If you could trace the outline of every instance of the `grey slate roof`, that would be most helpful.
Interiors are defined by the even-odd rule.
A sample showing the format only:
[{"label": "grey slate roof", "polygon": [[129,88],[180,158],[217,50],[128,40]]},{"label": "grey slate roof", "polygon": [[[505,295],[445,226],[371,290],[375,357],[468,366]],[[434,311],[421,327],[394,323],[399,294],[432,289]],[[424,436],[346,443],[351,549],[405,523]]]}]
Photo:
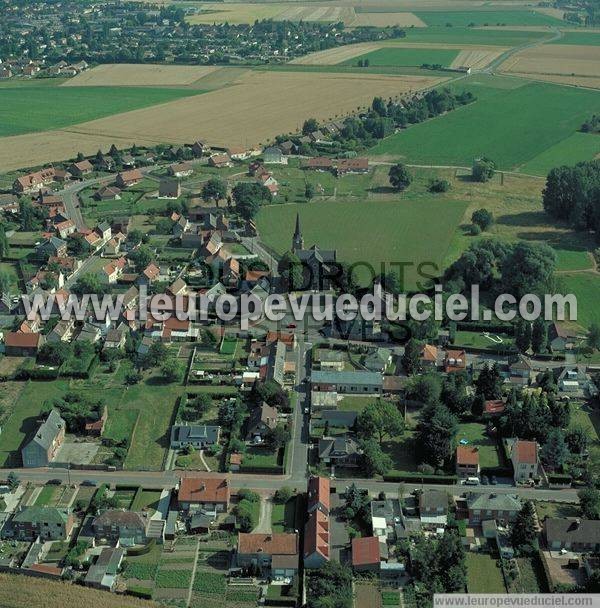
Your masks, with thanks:
[{"label": "grey slate roof", "polygon": [[65,422],[56,409],[52,409],[49,414],[45,422],[41,424],[36,433],[29,443],[36,443],[42,447],[46,451],[48,450],[59,433],[65,426]]},{"label": "grey slate roof", "polygon": [[329,423],[330,426],[350,428],[355,424],[358,415],[358,411],[332,410],[323,410],[321,413],[321,417],[323,421]]},{"label": "grey slate roof", "polygon": [[216,443],[218,440],[220,430],[220,426],[206,425],[173,425],[171,432],[171,442],[179,442],[203,440],[205,442]]},{"label": "grey slate roof", "polygon": [[471,493],[467,499],[468,508],[478,510],[507,511],[519,511],[522,507],[522,503],[517,495],[501,494],[489,493],[491,494],[477,494]]},{"label": "grey slate roof", "polygon": [[324,438],[320,439],[318,448],[319,452],[319,458],[325,458],[330,457],[333,453],[339,456],[345,455],[348,456],[353,455],[358,453],[358,447],[355,441],[349,437],[336,437],[334,438]]},{"label": "grey slate roof", "polygon": [[549,543],[558,542],[563,543],[600,544],[600,521],[596,520],[556,518],[548,518],[545,522],[546,537]]}]

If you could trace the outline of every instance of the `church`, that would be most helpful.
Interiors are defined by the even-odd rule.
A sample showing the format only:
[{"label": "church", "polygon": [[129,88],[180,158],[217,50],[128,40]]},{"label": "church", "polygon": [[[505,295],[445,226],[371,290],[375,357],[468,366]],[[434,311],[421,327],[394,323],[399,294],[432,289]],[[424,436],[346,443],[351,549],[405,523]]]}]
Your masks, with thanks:
[{"label": "church", "polygon": [[338,270],[337,265],[337,250],[324,250],[319,248],[315,245],[308,249],[304,249],[304,240],[301,229],[299,214],[297,213],[295,229],[292,239],[292,251],[299,259],[302,263],[304,272],[304,288],[312,290],[330,290],[332,287],[332,281],[331,277],[335,276]]}]

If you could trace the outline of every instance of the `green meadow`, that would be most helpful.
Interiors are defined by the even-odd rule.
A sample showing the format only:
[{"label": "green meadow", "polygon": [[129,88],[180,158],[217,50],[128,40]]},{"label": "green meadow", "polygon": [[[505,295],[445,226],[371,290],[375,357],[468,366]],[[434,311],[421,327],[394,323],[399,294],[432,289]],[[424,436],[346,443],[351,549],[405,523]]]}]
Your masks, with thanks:
[{"label": "green meadow", "polygon": [[[405,159],[408,163],[470,166],[474,159],[484,155],[493,159],[499,168],[507,170],[519,168],[574,134],[585,119],[597,110],[600,93],[545,83],[536,83],[501,77],[476,77],[455,85],[458,90],[464,89],[472,91],[478,98],[475,102],[386,138],[371,149],[371,154]],[[573,151],[574,161],[582,158],[576,144],[568,148]],[[570,157],[564,157],[560,164],[572,162]],[[545,165],[542,159],[539,166]]]},{"label": "green meadow", "polygon": [[456,50],[442,49],[395,48],[389,47],[380,49],[365,54],[347,61],[342,65],[357,65],[359,61],[369,60],[369,65],[376,66],[391,66],[395,67],[410,66],[420,66],[424,64],[437,65],[441,65],[448,68],[460,52]]},{"label": "green meadow", "polygon": [[546,175],[554,167],[566,164],[573,164],[594,159],[600,152],[600,138],[599,134],[576,132],[565,139],[552,146],[520,167],[520,171],[534,175]]},{"label": "green meadow", "polygon": [[532,26],[565,24],[562,20],[531,10],[473,10],[471,11],[439,11],[415,12],[417,16],[429,26],[450,26],[455,27],[496,25],[517,26]]},{"label": "green meadow", "polygon": [[447,27],[443,25],[424,28],[407,28],[405,41],[410,42],[485,45],[491,45],[512,47],[517,46],[545,38],[550,38],[550,32],[483,28],[479,29],[467,27]]},{"label": "green meadow", "polygon": [[201,91],[185,89],[140,87],[100,87],[17,86],[1,88],[0,96],[0,137],[40,131],[58,129],[83,122],[119,113],[168,102],[186,96],[201,93]]},{"label": "green meadow", "polygon": [[595,46],[600,45],[600,32],[590,32],[583,31],[579,32],[564,32],[562,38],[553,41],[552,44],[558,44],[563,45],[567,44],[572,45],[588,45]]},{"label": "green meadow", "polygon": [[[352,264],[363,262],[373,267],[375,275],[380,273],[382,264],[389,270],[392,263],[406,263],[406,285],[409,289],[417,286],[418,274],[415,267],[420,264],[428,264],[423,270],[431,275],[439,274],[434,267],[440,268],[447,251],[455,229],[459,224],[467,205],[460,201],[437,200],[433,197],[425,196],[416,200],[361,200],[357,202],[333,201],[278,205],[271,205],[263,208],[258,215],[258,224],[262,240],[279,254],[289,250],[297,212],[299,212],[306,248],[316,243],[322,249],[337,249],[339,260]],[[367,284],[372,277],[368,269],[356,267],[362,284]]]}]

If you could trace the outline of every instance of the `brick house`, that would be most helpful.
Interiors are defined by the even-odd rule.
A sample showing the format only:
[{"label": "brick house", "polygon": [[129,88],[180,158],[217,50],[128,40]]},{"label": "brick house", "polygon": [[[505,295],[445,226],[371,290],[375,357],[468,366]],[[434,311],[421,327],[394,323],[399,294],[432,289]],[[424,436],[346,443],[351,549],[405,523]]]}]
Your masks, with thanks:
[{"label": "brick house", "polygon": [[24,446],[21,450],[23,465],[26,468],[33,468],[44,467],[54,460],[57,452],[64,440],[66,425],[59,413],[57,409],[52,409],[46,419],[37,429],[34,435]]},{"label": "brick house", "polygon": [[478,448],[470,446],[465,446],[459,445],[456,449],[456,473],[459,478],[479,477],[480,472],[479,453]]},{"label": "brick house", "polygon": [[212,477],[190,476],[181,478],[178,494],[178,501],[181,509],[188,511],[198,510],[202,510],[210,512],[224,512],[228,510],[230,499],[230,488],[227,478],[223,477]]},{"label": "brick house", "polygon": [[527,441],[516,439],[512,445],[510,452],[514,471],[514,479],[515,483],[523,483],[536,478],[539,476],[539,447],[536,441]]},{"label": "brick house", "polygon": [[291,578],[297,574],[299,562],[299,548],[298,535],[294,533],[275,533],[263,534],[239,533],[236,560],[237,566],[243,568],[256,568],[262,575],[269,575],[275,579]]},{"label": "brick house", "polygon": [[74,516],[66,509],[60,509],[53,507],[30,506],[23,509],[14,515],[11,522],[8,533],[19,540],[25,540],[34,541],[39,537],[43,540],[66,540],[70,536],[74,523]]}]

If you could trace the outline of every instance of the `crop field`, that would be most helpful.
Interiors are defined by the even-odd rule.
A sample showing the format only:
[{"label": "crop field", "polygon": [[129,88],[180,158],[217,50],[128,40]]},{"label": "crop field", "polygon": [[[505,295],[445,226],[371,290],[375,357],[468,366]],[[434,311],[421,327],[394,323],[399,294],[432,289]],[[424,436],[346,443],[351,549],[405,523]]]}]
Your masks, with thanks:
[{"label": "crop field", "polygon": [[81,73],[73,78],[66,81],[63,86],[73,87],[82,86],[180,86],[188,85],[219,69],[214,66],[193,66],[122,64],[102,64]]},{"label": "crop field", "polygon": [[500,67],[501,71],[517,74],[530,75],[548,75],[592,77],[600,78],[600,46],[557,45],[544,45],[522,51],[511,57]]},{"label": "crop field", "polygon": [[346,64],[356,65],[358,61],[363,61],[368,60],[370,65],[377,66],[419,66],[424,64],[437,65],[441,65],[445,67],[449,67],[457,57],[459,53],[457,50],[443,49],[419,48],[397,48],[390,47],[379,49],[357,57],[346,62]]},{"label": "crop field", "polygon": [[563,293],[567,293],[574,294],[577,299],[577,324],[583,327],[587,327],[593,323],[600,324],[600,310],[597,305],[600,298],[600,276],[596,272],[591,272],[567,273],[559,275]]},{"label": "crop field", "polygon": [[29,608],[34,605],[43,608],[53,608],[59,606],[75,606],[79,605],[91,608],[148,608],[159,607],[156,603],[121,595],[117,595],[68,583],[30,577],[25,578],[21,575],[0,574],[0,605],[4,608]]},{"label": "crop field", "polygon": [[562,45],[579,45],[583,46],[587,45],[598,46],[600,45],[600,31],[568,31],[563,33],[563,37],[552,42],[549,44]]},{"label": "crop field", "polygon": [[[372,149],[372,154],[405,159],[412,164],[446,164],[470,167],[474,159],[484,155],[492,157],[501,169],[514,169],[530,161],[575,133],[581,125],[598,107],[599,96],[597,92],[557,86],[552,84],[524,82],[520,85],[514,79],[474,77],[456,88],[471,90],[478,98],[476,102],[434,119],[409,128],[405,131],[391,136],[383,140]],[[571,162],[569,158],[562,158],[563,163]],[[570,112],[563,111],[567,106]]]},{"label": "crop field", "polygon": [[425,27],[426,25],[422,20],[413,13],[407,12],[356,12],[354,21],[350,25],[353,27],[384,27],[396,25],[402,27]]},{"label": "crop field", "polygon": [[235,24],[252,23],[256,20],[268,19],[272,19],[289,7],[289,4],[277,3],[256,4],[244,3],[202,3],[202,12],[187,17],[187,21],[192,24],[202,24],[225,23]]},{"label": "crop field", "polygon": [[516,26],[539,26],[564,24],[563,20],[532,10],[471,10],[469,11],[433,11],[423,12],[417,11],[416,15],[429,26],[445,26],[449,24],[454,27],[497,25]]},{"label": "crop field", "polygon": [[343,22],[350,25],[355,19],[356,15],[353,7],[329,6],[299,6],[294,3],[285,5],[289,7],[276,15],[275,20],[302,21],[327,22]]},{"label": "crop field", "polygon": [[568,164],[573,164],[594,159],[600,154],[600,137],[596,134],[577,132],[552,146],[525,164],[519,169],[524,173],[536,175],[547,175],[550,169],[565,164],[568,159]]},{"label": "crop field", "polygon": [[405,41],[409,42],[461,44],[462,45],[488,45],[512,47],[517,46],[545,38],[550,38],[550,33],[543,31],[537,31],[500,28],[496,29],[486,28],[460,27],[456,26],[450,27],[443,26],[407,29]]},{"label": "crop field", "polygon": [[[186,96],[198,94],[199,91],[176,89],[150,88],[141,89],[129,87],[47,87],[27,87],[3,88],[0,97],[0,137],[63,128],[78,123],[167,102]],[[41,139],[35,138],[39,146]]]},{"label": "crop field", "polygon": [[[406,270],[406,282],[408,287],[415,287],[417,282],[416,266],[421,263],[430,263],[424,271],[436,274],[431,264],[440,267],[451,240],[453,232],[461,220],[467,203],[420,199],[410,200],[343,202],[319,202],[303,204],[273,205],[262,209],[258,217],[259,230],[265,243],[279,253],[289,250],[296,214],[300,214],[303,232],[307,246],[317,243],[324,249],[338,249],[338,259],[351,263],[364,262],[368,267],[357,267],[358,276],[364,285],[372,278],[368,266],[378,275],[381,271],[381,266],[400,261],[411,265]],[[378,235],[373,240],[366,235]]]},{"label": "crop field", "polygon": [[[392,97],[415,91],[443,82],[441,78],[422,76],[399,77],[383,75],[269,72],[254,71],[243,74],[236,82],[234,95],[231,90],[223,89],[140,110],[119,114],[102,119],[79,124],[66,130],[10,137],[3,140],[0,149],[0,170],[9,170],[72,157],[79,151],[92,155],[98,148],[107,149],[116,140],[123,145],[154,145],[160,142],[183,143],[195,136],[203,136],[213,145],[257,145],[279,134],[298,130],[306,117],[314,117],[321,120],[331,119],[371,103],[373,96]],[[136,95],[142,98],[152,89],[134,88]],[[161,89],[162,94],[170,94],[173,90]],[[61,87],[61,91],[70,92],[75,89]],[[96,91],[82,87],[76,91]]]}]

